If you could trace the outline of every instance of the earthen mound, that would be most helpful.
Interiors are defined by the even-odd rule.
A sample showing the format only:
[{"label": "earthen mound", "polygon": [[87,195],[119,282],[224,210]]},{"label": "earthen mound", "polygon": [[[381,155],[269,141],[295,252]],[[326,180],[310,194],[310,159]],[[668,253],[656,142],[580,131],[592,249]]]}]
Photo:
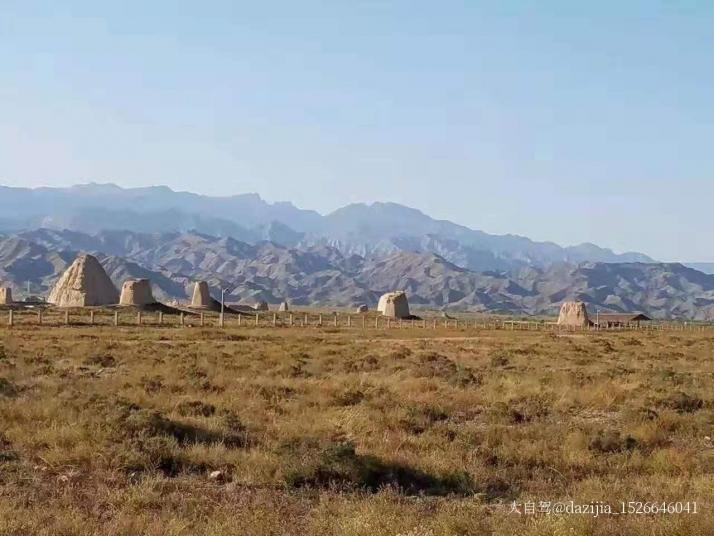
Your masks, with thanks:
[{"label": "earthen mound", "polygon": [[586,327],[590,325],[590,321],[588,315],[585,303],[572,301],[563,303],[561,307],[559,317],[557,323],[558,325],[574,327]]},{"label": "earthen mound", "polygon": [[78,256],[57,282],[49,295],[48,302],[61,307],[74,307],[97,306],[115,304],[119,302],[119,293],[99,261],[92,255],[85,254]]},{"label": "earthen mound", "polygon": [[378,312],[385,316],[392,318],[409,318],[411,317],[406,293],[402,291],[395,291],[384,294],[380,298],[378,304]]},{"label": "earthen mound", "polygon": [[150,281],[147,279],[135,279],[131,280],[128,280],[123,283],[119,304],[123,306],[144,306],[156,303],[152,293]]}]

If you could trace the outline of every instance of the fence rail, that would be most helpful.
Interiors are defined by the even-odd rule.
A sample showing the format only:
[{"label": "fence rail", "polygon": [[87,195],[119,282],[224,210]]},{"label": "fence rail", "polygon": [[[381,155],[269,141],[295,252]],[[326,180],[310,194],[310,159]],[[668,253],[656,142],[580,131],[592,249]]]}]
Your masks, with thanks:
[{"label": "fence rail", "polygon": [[603,327],[594,326],[584,327],[562,326],[554,322],[495,319],[481,320],[430,318],[416,319],[394,319],[380,316],[366,315],[305,313],[299,312],[284,313],[268,312],[223,315],[213,312],[169,314],[163,312],[88,310],[11,310],[7,311],[5,327],[34,325],[51,326],[100,326],[127,327],[131,326],[176,327],[214,327],[225,328],[232,327],[316,328],[379,329],[443,329],[466,330],[470,329],[493,330],[566,332],[615,331],[702,331],[712,328],[712,324],[689,322],[651,322]]}]

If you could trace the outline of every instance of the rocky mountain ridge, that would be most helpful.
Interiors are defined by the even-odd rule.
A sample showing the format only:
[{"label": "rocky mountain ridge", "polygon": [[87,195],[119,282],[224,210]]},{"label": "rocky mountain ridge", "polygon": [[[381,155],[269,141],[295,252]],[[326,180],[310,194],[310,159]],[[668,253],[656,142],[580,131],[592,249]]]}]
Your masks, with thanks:
[{"label": "rocky mountain ridge", "polygon": [[17,295],[22,295],[29,280],[31,294],[44,294],[80,250],[96,254],[117,286],[130,276],[151,278],[156,298],[187,300],[193,280],[206,279],[217,296],[219,288],[231,288],[228,301],[250,303],[263,299],[276,305],[285,299],[296,305],[353,306],[360,303],[375,305],[380,294],[393,289],[406,290],[412,305],[453,310],[531,315],[555,314],[562,300],[575,299],[586,301],[592,310],[611,311],[641,311],[660,318],[714,319],[714,277],[679,264],[645,263],[557,262],[545,267],[523,266],[509,270],[474,271],[456,264],[433,252],[400,249],[363,255],[346,253],[330,244],[287,246],[267,241],[248,243],[229,237],[213,236],[196,232],[142,233],[127,231],[103,231],[92,235],[75,231],[38,229],[0,236],[0,281],[10,282]]}]

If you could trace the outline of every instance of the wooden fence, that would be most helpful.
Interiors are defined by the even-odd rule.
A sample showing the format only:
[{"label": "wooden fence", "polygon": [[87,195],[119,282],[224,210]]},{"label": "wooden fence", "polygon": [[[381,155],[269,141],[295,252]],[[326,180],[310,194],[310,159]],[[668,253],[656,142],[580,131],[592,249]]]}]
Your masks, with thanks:
[{"label": "wooden fence", "polygon": [[96,309],[83,310],[39,309],[37,310],[8,310],[5,325],[9,327],[33,325],[52,326],[112,326],[215,327],[224,328],[242,327],[305,328],[309,327],[371,329],[402,329],[406,328],[467,330],[471,329],[494,330],[568,332],[608,331],[701,331],[711,328],[711,324],[687,322],[652,322],[599,328],[594,326],[580,328],[558,325],[554,322],[495,319],[481,320],[431,318],[417,319],[393,319],[381,316],[367,315],[304,313],[293,312],[287,313],[267,312],[223,315],[216,313],[193,313],[167,314],[160,312],[134,312],[118,310],[111,311]]}]

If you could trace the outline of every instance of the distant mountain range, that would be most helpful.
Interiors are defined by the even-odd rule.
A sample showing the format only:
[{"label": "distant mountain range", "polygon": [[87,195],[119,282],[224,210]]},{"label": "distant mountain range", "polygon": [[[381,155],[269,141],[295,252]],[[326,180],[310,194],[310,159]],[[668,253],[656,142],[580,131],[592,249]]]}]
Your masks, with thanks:
[{"label": "distant mountain range", "polygon": [[276,304],[286,299],[297,305],[375,305],[380,294],[395,289],[407,290],[411,304],[455,310],[525,314],[555,314],[562,300],[579,299],[602,311],[642,311],[657,317],[714,319],[714,274],[714,265],[661,264],[641,253],[618,254],[592,244],[566,247],[513,235],[493,235],[428,216],[415,209],[392,203],[352,204],[325,216],[284,203],[267,203],[254,193],[220,198],[173,191],[166,187],[124,189],[110,184],[90,184],[64,188],[0,188],[0,281],[8,281],[21,296],[29,281],[31,294],[44,294],[79,251],[96,253],[117,285],[131,277],[150,277],[157,298],[186,300],[194,279],[206,279],[217,296],[219,288],[232,288],[229,300],[244,302],[263,300]]},{"label": "distant mountain range", "polygon": [[71,230],[35,229],[0,236],[0,281],[8,281],[21,296],[28,281],[32,294],[44,294],[80,251],[95,253],[117,286],[127,278],[146,277],[151,278],[157,298],[186,300],[194,280],[206,279],[217,297],[221,288],[230,287],[229,301],[248,303],[263,300],[276,304],[287,298],[293,305],[315,305],[352,306],[363,303],[374,306],[382,292],[395,289],[407,290],[411,304],[453,310],[520,314],[555,314],[563,300],[576,299],[587,301],[592,311],[642,311],[659,318],[714,319],[714,277],[679,264],[648,263],[554,262],[545,267],[522,266],[507,270],[474,271],[456,264],[433,252],[397,248],[393,251],[373,250],[366,256],[350,253],[324,243],[290,246],[264,241],[251,244],[228,237],[219,237],[195,232],[149,233],[112,230],[89,234]]},{"label": "distant mountain range", "polygon": [[210,197],[175,191],[163,186],[125,189],[109,184],[88,184],[66,188],[39,188],[35,189],[0,187],[0,233],[43,228],[94,233],[109,230],[126,230],[138,233],[196,232],[219,237],[229,237],[250,244],[269,241],[280,246],[306,248],[325,246],[334,248],[346,255],[356,254],[363,257],[383,256],[403,251],[437,254],[455,265],[472,271],[511,270],[526,267],[546,268],[553,263],[607,262],[655,262],[642,253],[618,253],[589,243],[565,248],[551,242],[537,242],[517,235],[492,235],[447,221],[433,219],[417,210],[393,203],[353,204],[323,216],[314,211],[298,209],[290,203],[267,203],[254,194],[225,197]]},{"label": "distant mountain range", "polygon": [[708,274],[714,274],[714,263],[686,263],[686,266],[702,272]]}]

